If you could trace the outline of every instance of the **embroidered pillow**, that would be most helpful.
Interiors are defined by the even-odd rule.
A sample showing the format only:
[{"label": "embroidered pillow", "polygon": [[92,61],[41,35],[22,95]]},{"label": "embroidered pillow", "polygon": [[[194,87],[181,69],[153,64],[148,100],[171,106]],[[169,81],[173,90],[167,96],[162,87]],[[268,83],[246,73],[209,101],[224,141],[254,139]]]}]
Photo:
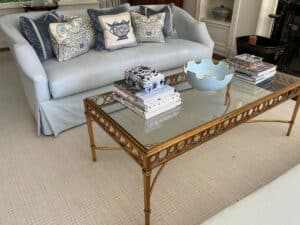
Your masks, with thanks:
[{"label": "embroidered pillow", "polygon": [[164,13],[166,14],[165,17],[164,29],[163,30],[165,37],[172,38],[177,38],[177,32],[175,28],[174,21],[174,4],[172,3],[168,5],[157,11],[154,10],[146,7],[144,6],[140,6],[140,11],[142,15],[149,16],[154,15],[158,13]]},{"label": "embroidered pillow", "polygon": [[70,22],[62,23],[51,23],[49,27],[49,31],[52,43],[53,49],[58,60],[59,61],[63,61],[68,60],[85,53],[89,51],[89,46],[90,36],[86,35],[86,31],[85,24],[82,18],[79,17],[71,20]]},{"label": "embroidered pillow", "polygon": [[47,13],[46,14],[35,20],[25,17],[21,16],[20,19],[20,23],[21,29],[24,35],[28,41],[32,46],[36,52],[38,56],[41,61],[44,61],[55,56],[52,49],[51,42],[48,30],[49,28],[49,24],[51,23],[60,22],[61,20],[55,11]]},{"label": "embroidered pillow", "polygon": [[63,14],[62,18],[63,22],[70,22],[75,19],[77,18],[81,18],[82,20],[82,29],[84,29],[86,35],[89,40],[89,48],[91,49],[96,47],[96,30],[94,25],[91,19],[88,15],[86,16],[64,16]]},{"label": "embroidered pillow", "polygon": [[165,13],[161,13],[148,17],[138,13],[132,12],[131,11],[133,25],[135,30],[136,38],[138,42],[165,42],[163,31],[165,17]]},{"label": "embroidered pillow", "polygon": [[115,15],[124,12],[128,12],[130,7],[130,5],[129,4],[125,4],[121,6],[116,8],[100,9],[101,10],[89,9],[88,8],[87,12],[93,22],[97,32],[97,45],[96,49],[98,50],[102,50],[105,49],[105,43],[103,29],[98,19],[99,16],[111,15]]},{"label": "embroidered pillow", "polygon": [[117,15],[99,16],[98,19],[100,24],[103,29],[105,49],[112,50],[118,49],[126,47],[136,46],[137,44],[136,40],[131,23],[131,17],[129,12],[123,12],[125,13],[115,14]]}]

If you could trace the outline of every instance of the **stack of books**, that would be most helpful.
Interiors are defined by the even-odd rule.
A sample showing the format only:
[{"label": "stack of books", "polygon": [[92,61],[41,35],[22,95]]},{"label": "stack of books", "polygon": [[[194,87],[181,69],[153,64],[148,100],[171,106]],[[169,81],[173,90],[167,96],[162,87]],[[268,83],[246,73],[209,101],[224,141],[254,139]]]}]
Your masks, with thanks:
[{"label": "stack of books", "polygon": [[181,98],[179,93],[172,87],[168,85],[165,85],[165,80],[164,75],[148,67],[141,66],[132,69],[125,72],[125,79],[115,82],[113,92],[115,93],[114,98],[121,103],[125,105],[139,115],[146,119],[148,119],[181,105]]},{"label": "stack of books", "polygon": [[225,61],[234,65],[236,72],[236,78],[239,78],[238,79],[254,85],[258,84],[275,76],[277,66],[266,62],[262,62],[263,58],[248,54],[241,54],[243,55],[238,55],[232,58],[226,59]]}]

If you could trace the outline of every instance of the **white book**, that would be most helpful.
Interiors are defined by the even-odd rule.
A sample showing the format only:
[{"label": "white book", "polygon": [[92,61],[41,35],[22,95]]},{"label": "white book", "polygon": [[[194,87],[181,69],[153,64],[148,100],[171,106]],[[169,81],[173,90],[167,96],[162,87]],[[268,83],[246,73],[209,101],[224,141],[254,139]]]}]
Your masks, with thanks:
[{"label": "white book", "polygon": [[145,105],[148,102],[154,101],[158,99],[163,98],[165,96],[175,92],[175,91],[174,87],[168,86],[170,85],[166,85],[162,87],[153,91],[150,93],[144,92],[146,91],[136,93],[135,96],[143,100]]},{"label": "white book", "polygon": [[176,101],[180,99],[180,93],[176,92],[173,93],[164,97],[148,103],[144,106],[148,109],[144,111],[153,111],[158,109],[163,105],[168,104],[168,103]]},{"label": "white book", "polygon": [[254,85],[258,84],[266,80],[271,78],[276,75],[276,71],[265,75],[263,78],[256,80],[249,79],[248,77],[243,75],[237,74],[236,73],[236,78],[238,79]]},{"label": "white book", "polygon": [[128,100],[130,97],[131,101],[138,102],[144,105],[148,103],[164,97],[165,96],[175,92],[175,88],[168,85],[166,85],[149,93],[145,92],[146,91],[137,90],[136,88],[129,85],[123,80],[121,80],[113,83],[115,84],[114,88],[114,92],[118,90],[129,95],[127,96]]},{"label": "white book", "polygon": [[160,106],[169,102],[175,101],[181,98],[179,92],[174,92],[168,95],[164,95],[161,97],[156,98],[152,101],[151,102],[147,102],[144,104],[139,101],[135,98],[121,90],[115,87],[114,86],[113,90],[115,93],[119,95],[123,98],[129,101],[136,106],[142,110],[146,112],[155,110],[160,107]]},{"label": "white book", "polygon": [[235,68],[236,71],[239,72],[247,74],[253,77],[262,77],[266,75],[267,74],[276,72],[277,68],[276,66],[273,67],[268,69],[257,74],[254,73],[249,71],[249,70],[244,69],[236,67]]},{"label": "white book", "polygon": [[177,107],[181,105],[182,102],[181,99],[179,100],[168,104],[155,111],[150,112],[146,113],[145,112],[145,117],[143,118],[148,119],[149,119],[158,115],[164,112],[168,111]]},{"label": "white book", "polygon": [[175,108],[180,105],[181,105],[181,99],[178,100],[161,106],[159,109],[149,112],[145,112],[141,110],[141,109],[137,107],[132,103],[127,100],[122,98],[122,97],[115,95],[114,94],[114,98],[122,104],[129,108],[130,109],[137,114],[145,119],[148,119],[160,114],[169,110]]}]

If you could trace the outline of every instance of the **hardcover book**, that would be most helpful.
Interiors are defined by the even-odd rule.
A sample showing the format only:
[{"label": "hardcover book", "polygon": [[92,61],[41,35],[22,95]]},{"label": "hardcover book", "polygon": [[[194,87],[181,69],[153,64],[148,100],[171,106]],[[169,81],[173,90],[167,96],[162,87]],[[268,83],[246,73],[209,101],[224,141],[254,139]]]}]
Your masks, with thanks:
[{"label": "hardcover book", "polygon": [[161,96],[157,98],[150,102],[147,102],[144,104],[136,99],[136,98],[129,95],[116,87],[114,87],[113,91],[117,94],[121,96],[123,98],[131,102],[135,105],[142,110],[147,112],[150,111],[156,110],[158,108],[162,105],[168,102],[173,101],[180,98],[180,94],[178,92],[174,92],[167,95]]},{"label": "hardcover book", "polygon": [[145,119],[148,119],[158,115],[162,113],[175,108],[181,105],[181,99],[180,99],[176,101],[170,102],[161,106],[159,109],[153,111],[147,112],[144,111],[137,107],[131,102],[123,98],[119,95],[118,94],[114,94],[114,98],[119,102],[127,107],[137,114]]},{"label": "hardcover book", "polygon": [[276,72],[277,66],[266,62],[259,62],[253,65],[249,66],[243,65],[236,62],[234,58],[232,58],[224,60],[229,63],[233,63],[236,71],[239,72],[243,73],[248,74],[255,77],[263,76],[272,72]]},{"label": "hardcover book", "polygon": [[238,63],[242,65],[248,66],[249,67],[258,63],[262,62],[263,58],[253,55],[249,54],[240,54],[242,55],[238,55],[234,57],[234,58],[237,64]]},{"label": "hardcover book", "polygon": [[235,76],[237,78],[244,81],[249,83],[252,84],[258,84],[266,80],[271,78],[276,75],[276,70],[275,72],[271,72],[267,74],[263,75],[265,76],[255,78],[255,77],[250,76],[247,74],[237,72]]},{"label": "hardcover book", "polygon": [[168,85],[166,85],[150,93],[148,93],[145,91],[136,88],[127,83],[125,80],[121,80],[114,83],[115,87],[115,90],[118,90],[122,91],[127,94],[131,101],[137,102],[142,104],[144,105],[151,104],[149,103],[155,101],[159,100],[165,96],[171,94],[175,92],[174,88]]}]

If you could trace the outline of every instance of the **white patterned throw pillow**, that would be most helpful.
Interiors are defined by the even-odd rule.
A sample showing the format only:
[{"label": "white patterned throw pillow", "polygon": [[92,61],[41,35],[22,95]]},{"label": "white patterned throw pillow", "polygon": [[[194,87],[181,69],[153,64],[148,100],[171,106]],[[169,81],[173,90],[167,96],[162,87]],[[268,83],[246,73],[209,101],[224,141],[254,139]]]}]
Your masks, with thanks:
[{"label": "white patterned throw pillow", "polygon": [[133,24],[135,30],[136,38],[138,42],[165,42],[165,40],[163,32],[165,17],[165,13],[159,13],[148,17],[141,14],[135,12],[131,12]]},{"label": "white patterned throw pillow", "polygon": [[89,51],[90,40],[91,36],[86,34],[86,29],[85,24],[82,18],[78,17],[73,19],[69,22],[65,23],[54,23],[50,24],[49,28],[49,32],[51,39],[53,49],[58,61],[63,61],[68,60],[85,53]]},{"label": "white patterned throw pillow", "polygon": [[91,49],[96,47],[96,30],[94,25],[92,21],[88,15],[84,16],[72,16],[62,15],[62,18],[63,22],[71,22],[72,20],[76,20],[77,18],[81,18],[83,22],[82,24],[82,28],[85,29],[85,33],[88,37],[86,38],[89,38],[89,48]]},{"label": "white patterned throw pillow", "polygon": [[99,16],[98,19],[101,26],[103,30],[104,38],[105,49],[109,50],[113,50],[122,48],[127,47],[136,46],[137,44],[136,38],[134,33],[133,30],[131,22],[131,17],[129,12],[118,13],[120,14],[111,15]]}]

